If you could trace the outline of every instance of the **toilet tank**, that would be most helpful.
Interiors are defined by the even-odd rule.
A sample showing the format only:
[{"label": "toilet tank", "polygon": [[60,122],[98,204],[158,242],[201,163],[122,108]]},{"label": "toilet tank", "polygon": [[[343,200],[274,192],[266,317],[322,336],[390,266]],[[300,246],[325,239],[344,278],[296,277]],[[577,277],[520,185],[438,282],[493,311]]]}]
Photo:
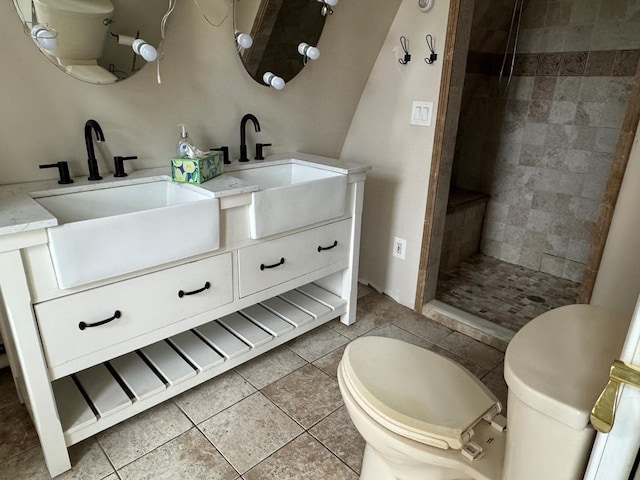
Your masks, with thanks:
[{"label": "toilet tank", "polygon": [[536,318],[520,330],[509,344],[505,357],[505,377],[509,390],[507,408],[508,430],[503,479],[508,480],[560,479],[567,480],[583,478],[595,434],[589,422],[590,411],[607,382],[609,369],[614,359],[619,357],[630,320],[629,318],[592,305],[569,305],[548,312]]},{"label": "toilet tank", "polygon": [[80,60],[95,60],[102,56],[106,39],[110,28],[110,21],[114,12],[114,5],[108,0],[33,0],[37,22],[58,31],[58,45],[55,51],[47,52],[61,59]]}]

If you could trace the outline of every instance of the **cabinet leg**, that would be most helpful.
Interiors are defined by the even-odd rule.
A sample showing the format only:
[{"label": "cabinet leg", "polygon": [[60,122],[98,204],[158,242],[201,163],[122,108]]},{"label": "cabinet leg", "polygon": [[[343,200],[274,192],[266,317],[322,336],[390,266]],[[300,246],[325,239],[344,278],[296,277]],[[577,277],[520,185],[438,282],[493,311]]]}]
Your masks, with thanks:
[{"label": "cabinet leg", "polygon": [[0,253],[0,293],[4,306],[5,317],[15,356],[24,381],[25,395],[35,427],[39,436],[46,464],[52,477],[58,475],[71,468],[65,440],[48,374],[47,368],[39,337],[36,321],[33,313],[28,285],[20,252],[16,251]]}]

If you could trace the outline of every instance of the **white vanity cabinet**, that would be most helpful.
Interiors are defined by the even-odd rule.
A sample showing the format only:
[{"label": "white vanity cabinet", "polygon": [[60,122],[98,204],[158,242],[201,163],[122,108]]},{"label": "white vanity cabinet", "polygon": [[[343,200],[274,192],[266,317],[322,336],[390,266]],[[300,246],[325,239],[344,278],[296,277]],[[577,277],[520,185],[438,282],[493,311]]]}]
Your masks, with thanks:
[{"label": "white vanity cabinet", "polygon": [[29,228],[0,236],[0,332],[7,345],[8,355],[20,397],[27,404],[40,438],[46,462],[52,477],[70,469],[67,447],[189,389],[337,317],[346,325],[355,322],[360,227],[366,167],[352,165],[344,171],[348,179],[347,206],[343,216],[253,241],[249,234],[250,193],[220,199],[220,250],[146,270],[65,290],[58,288],[47,246],[47,237],[45,228]]}]

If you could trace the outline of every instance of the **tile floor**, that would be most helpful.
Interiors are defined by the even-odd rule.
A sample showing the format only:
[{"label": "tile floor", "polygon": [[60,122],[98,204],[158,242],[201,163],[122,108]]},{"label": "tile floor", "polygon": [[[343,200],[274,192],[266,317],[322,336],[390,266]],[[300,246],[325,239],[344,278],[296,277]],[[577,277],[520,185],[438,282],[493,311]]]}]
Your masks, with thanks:
[{"label": "tile floor", "polygon": [[[348,327],[334,320],[284,345],[175,398],[80,443],[69,449],[73,468],[58,478],[85,480],[151,479],[274,480],[339,480],[358,479],[364,443],[350,421],[341,398],[336,379],[337,366],[347,342],[362,335],[378,335],[397,338],[434,350],[463,364],[482,380],[505,403],[506,387],[502,377],[503,353],[421,316],[366,287],[361,287],[356,324]],[[19,404],[8,368],[0,373],[0,479],[49,479],[37,437],[24,407]]]},{"label": "tile floor", "polygon": [[480,254],[477,254],[460,262],[454,268],[441,270],[438,279],[436,298],[447,304],[478,316],[516,332],[530,320],[543,313],[554,308],[575,303],[581,284],[541,272],[532,270]]}]

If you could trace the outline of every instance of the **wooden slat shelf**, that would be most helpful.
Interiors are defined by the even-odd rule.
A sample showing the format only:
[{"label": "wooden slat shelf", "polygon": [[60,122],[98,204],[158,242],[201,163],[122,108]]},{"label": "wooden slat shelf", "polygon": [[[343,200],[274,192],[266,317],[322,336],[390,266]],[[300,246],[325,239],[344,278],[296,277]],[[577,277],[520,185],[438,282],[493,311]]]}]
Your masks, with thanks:
[{"label": "wooden slat shelf", "polygon": [[189,389],[286,342],[344,313],[348,302],[313,284],[309,284],[262,303],[205,324],[144,348],[55,381],[53,385],[67,446],[72,445]]}]

